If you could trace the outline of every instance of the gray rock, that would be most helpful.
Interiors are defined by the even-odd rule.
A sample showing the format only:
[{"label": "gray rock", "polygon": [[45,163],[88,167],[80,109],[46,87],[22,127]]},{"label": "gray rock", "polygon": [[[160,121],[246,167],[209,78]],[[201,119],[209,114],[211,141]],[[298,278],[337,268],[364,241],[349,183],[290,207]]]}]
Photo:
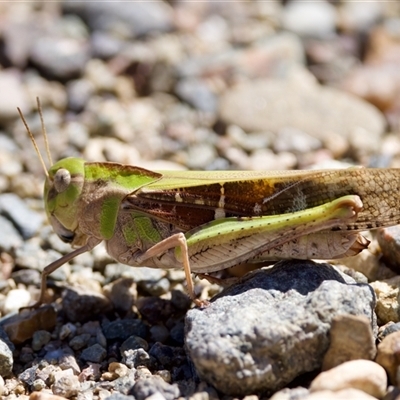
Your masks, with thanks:
[{"label": "gray rock", "polygon": [[[89,101],[91,96],[93,95],[95,89],[93,84],[89,80],[85,79],[78,79],[71,81],[67,84],[68,104],[70,109],[74,111],[79,112],[83,110]],[[83,129],[80,130],[83,131]]]},{"label": "gray rock", "polygon": [[0,194],[0,213],[8,217],[14,224],[22,235],[25,240],[33,236],[39,229],[43,222],[43,216],[40,214],[32,210],[16,195],[11,193]]},{"label": "gray rock", "polygon": [[17,284],[32,285],[39,286],[41,281],[41,275],[39,271],[31,269],[20,269],[22,270],[14,271],[11,276],[15,283]]},{"label": "gray rock", "polygon": [[76,334],[77,330],[77,326],[70,322],[65,323],[67,324],[62,325],[59,334],[59,338],[62,340],[68,338],[72,339]]},{"label": "gray rock", "polygon": [[0,249],[9,252],[13,249],[18,247],[22,245],[22,238],[19,232],[9,220],[1,215],[0,216],[0,224],[1,228],[0,233]]},{"label": "gray rock", "polygon": [[133,396],[130,396],[114,392],[116,393],[114,393],[107,397],[106,398],[105,400],[135,400],[137,399]]},{"label": "gray rock", "polygon": [[81,371],[81,369],[74,354],[65,354],[60,358],[59,363],[60,368],[64,370],[71,369],[73,370],[74,374],[78,375]]},{"label": "gray rock", "polygon": [[370,285],[354,284],[354,280],[341,274],[330,265],[299,261],[284,261],[267,270],[259,270],[250,274],[239,283],[227,289],[217,296],[206,309],[191,309],[186,316],[186,347],[200,377],[213,385],[222,392],[241,396],[252,393],[263,392],[273,392],[280,389],[301,374],[320,368],[325,353],[329,345],[328,333],[334,316],[343,314],[362,315],[367,316],[375,328],[375,297]]},{"label": "gray rock", "polygon": [[165,32],[171,30],[173,25],[173,13],[171,8],[167,3],[161,2],[131,2],[127,3],[111,2],[84,2],[64,1],[64,7],[68,10],[77,13],[86,20],[92,31],[102,31],[114,34],[119,37],[132,38],[152,32]]},{"label": "gray rock", "polygon": [[5,377],[7,377],[11,375],[13,367],[14,362],[13,357],[12,350],[8,344],[0,338],[0,376]]},{"label": "gray rock", "polygon": [[190,79],[186,79],[180,80],[177,84],[175,89],[178,96],[179,96],[186,101],[192,106],[198,110],[213,113],[215,113],[217,109],[217,100],[216,96],[207,86],[206,82],[199,79],[192,78]]},{"label": "gray rock", "polygon": [[31,52],[31,58],[37,67],[53,78],[62,79],[72,79],[77,77],[82,73],[85,66],[90,57],[90,50],[89,45],[85,41],[67,37],[43,36],[34,42]]},{"label": "gray rock", "polygon": [[102,362],[105,358],[107,354],[107,352],[103,347],[98,344],[95,344],[83,350],[81,355],[81,359],[85,361],[98,363]]},{"label": "gray rock", "polygon": [[32,343],[32,348],[34,351],[38,351],[50,341],[51,337],[51,333],[47,331],[42,330],[38,330],[33,334]]},{"label": "gray rock", "polygon": [[143,281],[145,282],[150,281],[157,281],[161,279],[166,276],[167,272],[165,270],[153,268],[144,267],[136,268],[122,264],[118,263],[109,263],[106,267],[104,274],[110,281],[115,279],[121,275],[127,278],[132,278],[134,282],[139,283]]},{"label": "gray rock", "polygon": [[147,328],[143,321],[138,319],[125,319],[113,321],[107,324],[103,328],[103,332],[106,339],[111,340],[120,339],[125,340],[131,336],[135,335],[140,337],[145,338],[147,333]]},{"label": "gray rock", "polygon": [[162,343],[155,343],[149,351],[149,355],[153,357],[156,361],[166,369],[173,369],[173,365],[174,366],[178,367],[186,363],[187,359],[186,355],[182,347],[176,347],[160,344]]},{"label": "gray rock", "polygon": [[36,378],[37,367],[35,366],[31,366],[33,367],[28,368],[21,373],[18,376],[21,381],[28,385],[32,385]]},{"label": "gray rock", "polygon": [[150,364],[151,360],[150,356],[143,348],[139,348],[137,349],[130,349],[122,352],[122,360],[127,367],[132,368],[136,368],[140,366],[146,366]]},{"label": "gray rock", "polygon": [[120,278],[103,287],[103,291],[105,295],[109,298],[112,303],[114,308],[121,311],[126,312],[130,311],[137,297],[136,283],[130,278]]},{"label": "gray rock", "polygon": [[[240,84],[226,91],[220,99],[219,109],[221,118],[228,123],[235,124],[249,132],[254,131],[258,132],[269,131],[277,133],[284,128],[288,127],[302,131],[324,142],[328,140],[332,134],[344,137],[359,151],[374,152],[379,148],[379,141],[384,131],[386,122],[381,113],[372,105],[350,94],[331,88],[319,86],[315,84],[287,81],[276,79],[269,79]],[[364,138],[368,136],[368,142]]]},{"label": "gray rock", "polygon": [[[60,253],[51,249],[44,251],[36,241],[28,241],[16,249],[16,263],[19,267],[24,268],[33,269],[42,272],[46,266],[62,257]],[[65,264],[49,275],[52,279],[64,282],[66,281],[69,274],[70,268],[69,264]]]},{"label": "gray rock", "polygon": [[167,400],[173,400],[179,397],[180,394],[178,386],[176,384],[172,385],[166,382],[161,378],[156,376],[152,376],[147,379],[139,379],[135,384],[132,389],[130,394],[134,395],[137,400],[144,400],[149,397],[159,393]]},{"label": "gray rock", "polygon": [[163,325],[153,325],[150,329],[150,331],[151,337],[154,342],[158,342],[162,343],[166,342],[169,336],[169,330]]},{"label": "gray rock", "polygon": [[86,346],[88,343],[91,337],[91,335],[87,333],[83,333],[74,337],[69,341],[69,345],[72,349],[77,350],[78,350]]},{"label": "gray rock", "polygon": [[275,393],[269,400],[297,400],[306,399],[309,394],[309,390],[305,388],[302,387],[298,387],[293,389],[285,388]]},{"label": "gray rock", "polygon": [[64,312],[69,320],[75,322],[79,321],[80,322],[90,320],[97,314],[107,312],[111,307],[110,301],[103,295],[87,288],[79,287],[73,287],[64,290],[62,297],[62,304]]},{"label": "gray rock", "polygon": [[55,378],[55,381],[52,386],[52,390],[54,395],[70,398],[77,395],[80,391],[81,388],[78,376],[65,373],[63,373],[68,371],[61,371],[61,376]]},{"label": "gray rock", "polygon": [[289,128],[284,128],[278,132],[277,137],[273,144],[274,149],[277,153],[284,152],[302,153],[314,151],[322,147],[321,141],[314,137],[308,134],[297,129]]},{"label": "gray rock", "polygon": [[384,338],[392,333],[400,331],[400,322],[395,323],[391,322],[390,322],[379,328],[378,339],[380,341],[382,341]]},{"label": "gray rock", "polygon": [[127,339],[121,344],[120,349],[121,355],[123,351],[137,349],[141,348],[145,350],[148,350],[149,345],[148,344],[143,338],[133,335],[134,336],[131,336]]},{"label": "gray rock", "polygon": [[299,37],[289,32],[277,32],[276,34],[265,37],[252,46],[236,49],[229,48],[220,52],[213,52],[189,57],[183,60],[176,65],[176,72],[179,77],[190,78],[211,76],[215,75],[220,76],[225,73],[230,74],[234,71],[241,76],[245,76],[253,80],[262,77],[286,77],[293,67],[305,64],[305,56],[304,47]]},{"label": "gray rock", "polygon": [[127,43],[110,34],[106,32],[98,31],[94,31],[91,36],[91,43],[92,51],[94,56],[102,59],[106,58],[107,59],[112,57],[117,56],[127,47]]},{"label": "gray rock", "polygon": [[140,282],[139,287],[141,289],[150,295],[155,296],[159,296],[168,293],[170,289],[170,281],[166,278],[161,278],[160,280],[154,281],[144,281]]},{"label": "gray rock", "polygon": [[113,384],[115,392],[114,393],[119,392],[119,394],[124,395],[123,400],[127,399],[126,398],[134,400],[133,396],[128,396],[128,394],[132,388],[136,380],[136,371],[137,370],[133,369],[132,370],[128,370],[128,371],[127,375],[123,376],[120,377],[115,380],[114,380]]}]

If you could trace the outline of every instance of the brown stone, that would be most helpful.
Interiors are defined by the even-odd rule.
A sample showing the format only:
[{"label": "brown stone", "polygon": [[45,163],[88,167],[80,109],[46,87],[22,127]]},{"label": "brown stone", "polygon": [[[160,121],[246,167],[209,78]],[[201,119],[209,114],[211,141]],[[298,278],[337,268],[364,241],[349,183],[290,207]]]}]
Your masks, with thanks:
[{"label": "brown stone", "polygon": [[376,361],[379,364],[385,369],[389,376],[390,382],[394,385],[398,385],[399,380],[398,377],[398,368],[400,364],[400,331],[387,335],[383,340],[378,346]]},{"label": "brown stone", "polygon": [[3,323],[3,327],[10,339],[15,344],[20,344],[33,337],[33,334],[37,331],[42,330],[51,331],[54,327],[56,323],[56,311],[52,306],[47,305],[34,310],[23,310],[18,314],[8,319]]},{"label": "brown stone", "polygon": [[347,361],[361,359],[373,360],[376,354],[375,338],[374,338],[370,322],[368,318],[364,316],[344,315],[334,317],[330,331],[330,338],[331,340],[329,348],[324,358],[322,368],[324,370],[330,369]]}]

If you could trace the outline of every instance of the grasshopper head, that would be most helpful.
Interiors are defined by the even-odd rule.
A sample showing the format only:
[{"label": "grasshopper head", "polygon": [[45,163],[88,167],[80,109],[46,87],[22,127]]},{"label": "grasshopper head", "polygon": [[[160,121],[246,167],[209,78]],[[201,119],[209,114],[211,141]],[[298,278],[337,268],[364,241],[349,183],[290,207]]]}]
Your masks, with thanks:
[{"label": "grasshopper head", "polygon": [[77,235],[77,230],[79,225],[78,206],[84,182],[84,167],[85,161],[78,158],[65,158],[53,164],[48,141],[47,133],[45,128],[40,100],[37,98],[37,103],[48,160],[51,166],[48,171],[45,162],[40,152],[35,139],[25,119],[21,110],[17,108],[23,123],[31,140],[43,168],[46,178],[44,190],[44,195],[45,209],[50,223],[56,233],[63,241],[78,245],[85,239],[85,235]]},{"label": "grasshopper head", "polygon": [[84,160],[77,158],[67,158],[59,161],[52,166],[48,171],[48,175],[45,182],[44,193],[45,208],[49,221],[57,235],[65,242],[72,243],[75,237],[75,232],[79,225],[78,208],[84,181]]}]

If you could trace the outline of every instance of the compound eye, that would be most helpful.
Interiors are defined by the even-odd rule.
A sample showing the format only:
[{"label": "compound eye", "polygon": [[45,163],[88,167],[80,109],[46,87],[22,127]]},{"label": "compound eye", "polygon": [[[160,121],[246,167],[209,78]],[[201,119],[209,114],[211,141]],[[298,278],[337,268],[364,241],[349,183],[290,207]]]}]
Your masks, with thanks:
[{"label": "compound eye", "polygon": [[65,243],[72,243],[73,239],[74,239],[75,235],[73,232],[69,231],[65,231],[64,233],[58,233],[59,238]]},{"label": "compound eye", "polygon": [[54,187],[58,193],[60,193],[66,190],[70,184],[71,180],[71,176],[69,171],[67,169],[61,168],[55,173],[54,178]]},{"label": "compound eye", "polygon": [[50,218],[51,225],[52,225],[55,232],[58,236],[63,242],[69,243],[73,242],[75,235],[75,233],[65,227],[58,221],[56,217],[52,216]]}]

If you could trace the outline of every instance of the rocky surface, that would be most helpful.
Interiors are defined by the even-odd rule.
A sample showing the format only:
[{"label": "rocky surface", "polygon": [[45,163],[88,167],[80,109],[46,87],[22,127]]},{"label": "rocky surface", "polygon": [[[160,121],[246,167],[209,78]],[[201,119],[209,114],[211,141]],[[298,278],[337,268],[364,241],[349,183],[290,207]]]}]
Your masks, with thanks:
[{"label": "rocky surface", "polygon": [[375,322],[374,317],[375,296],[369,285],[351,283],[351,278],[342,275],[329,265],[298,261],[285,261],[275,265],[272,269],[257,271],[238,284],[223,291],[205,310],[195,309],[189,311],[186,318],[186,347],[200,377],[211,383],[222,392],[238,396],[259,392],[273,393],[303,374],[321,368],[324,355],[329,344],[328,332],[332,323],[332,319],[341,314],[362,315],[369,319],[369,324],[373,326]]},{"label": "rocky surface", "polygon": [[[47,305],[33,311],[17,311],[37,300],[43,268],[72,250],[53,233],[47,222],[42,199],[44,172],[16,109],[22,110],[48,168],[48,163],[35,98],[40,98],[53,161],[69,156],[80,156],[89,161],[116,161],[155,170],[209,170],[339,168],[353,166],[400,167],[400,73],[400,10],[397,2],[290,2],[284,1],[220,3],[216,2],[63,2],[0,2],[0,398],[42,400],[231,399],[237,395],[247,400],[268,399],[395,399],[399,391],[385,381],[384,367],[391,385],[398,385],[398,335],[400,328],[398,228],[388,228],[369,235],[370,249],[355,257],[334,261],[336,267],[291,261],[249,275],[215,298],[207,309],[195,309],[185,294],[184,271],[126,267],[113,261],[102,246],[69,262],[48,277]],[[220,284],[248,271],[243,267],[217,275],[213,283],[197,278],[194,283],[200,298],[208,301],[221,291]]]}]

